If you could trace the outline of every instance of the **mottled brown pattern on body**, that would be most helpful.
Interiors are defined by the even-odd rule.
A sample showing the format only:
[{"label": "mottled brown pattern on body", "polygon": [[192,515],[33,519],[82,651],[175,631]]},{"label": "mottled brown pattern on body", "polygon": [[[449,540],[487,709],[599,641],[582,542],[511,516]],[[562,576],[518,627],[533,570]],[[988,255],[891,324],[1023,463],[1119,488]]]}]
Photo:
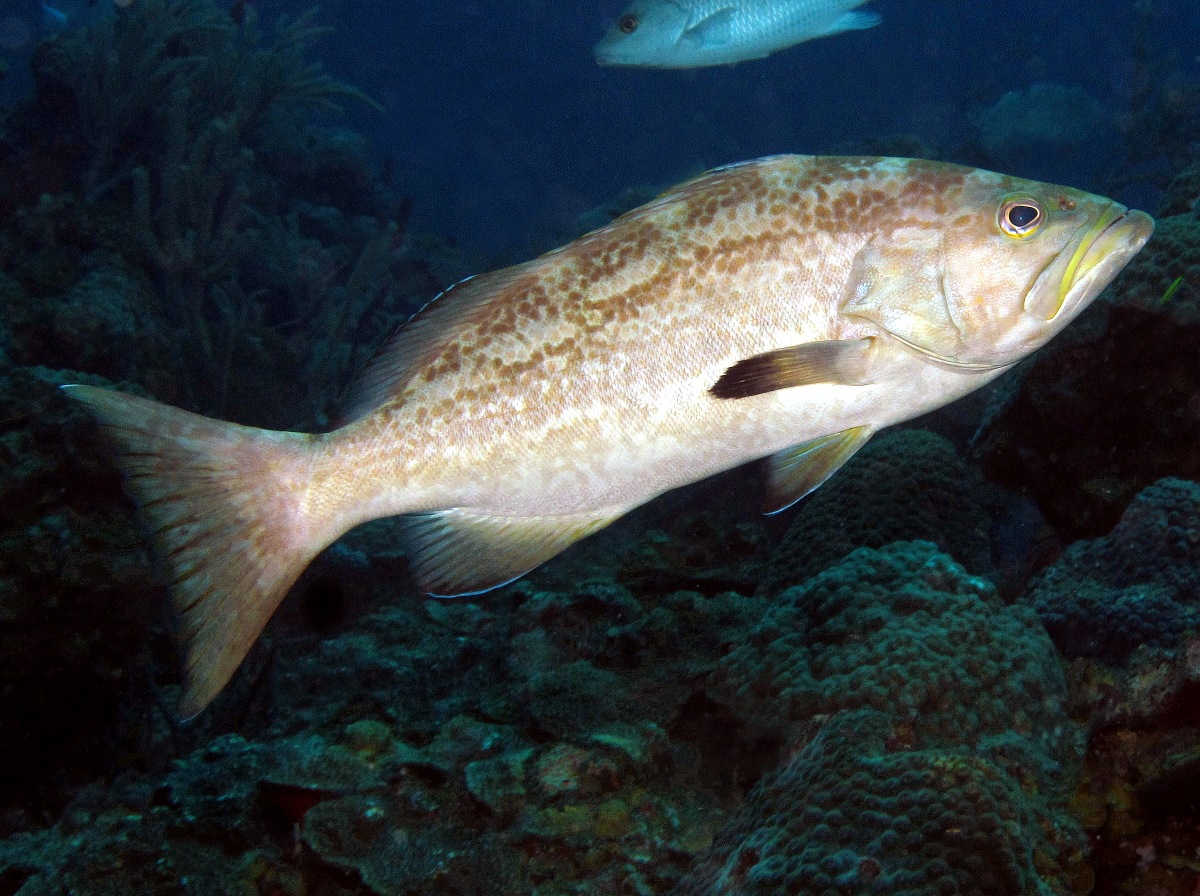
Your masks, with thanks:
[{"label": "mottled brown pattern on body", "polygon": [[421,368],[391,404],[394,413],[434,432],[501,418],[509,429],[517,414],[530,430],[545,431],[579,388],[616,388],[597,381],[623,369],[653,368],[662,338],[698,315],[697,302],[720,300],[765,264],[803,258],[820,237],[837,239],[847,233],[869,234],[919,223],[963,186],[968,170],[930,163],[863,158],[779,157],[718,170],[686,183],[603,228],[510,272],[504,288],[442,336]]}]

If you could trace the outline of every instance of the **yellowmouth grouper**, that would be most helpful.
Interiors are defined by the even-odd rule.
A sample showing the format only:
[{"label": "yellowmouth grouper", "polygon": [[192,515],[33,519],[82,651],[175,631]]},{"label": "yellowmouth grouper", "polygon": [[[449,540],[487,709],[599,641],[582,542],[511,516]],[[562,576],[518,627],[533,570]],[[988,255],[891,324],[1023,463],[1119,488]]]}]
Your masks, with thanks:
[{"label": "yellowmouth grouper", "polygon": [[207,705],[230,678],[288,589],[315,556],[347,530],[370,519],[407,514],[410,565],[421,588],[434,595],[471,595],[507,583],[656,495],[754,459],[768,457],[769,511],[781,510],[822,484],[880,428],[911,418],[973,391],[1048,341],[1086,306],[1145,243],[1154,228],[1150,216],[1086,192],[948,164],[891,158],[777,156],[716,169],[541,258],[463,282],[444,293],[396,333],[364,375],[347,424],[325,435],[267,431],[209,419],[145,399],[88,386],[66,386],[108,429],[130,490],[157,540],[187,662],[180,711],[189,717]]}]

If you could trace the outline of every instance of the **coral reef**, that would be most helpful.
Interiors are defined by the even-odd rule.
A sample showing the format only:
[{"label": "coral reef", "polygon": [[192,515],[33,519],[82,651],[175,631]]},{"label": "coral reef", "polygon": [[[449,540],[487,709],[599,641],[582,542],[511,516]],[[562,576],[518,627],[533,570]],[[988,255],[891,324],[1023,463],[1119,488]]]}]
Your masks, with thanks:
[{"label": "coral reef", "polygon": [[1157,212],[1160,217],[1171,218],[1178,216],[1185,216],[1196,211],[1200,198],[1200,161],[1193,161],[1175,175],[1166,190]]},{"label": "coral reef", "polygon": [[[1122,862],[1148,843],[1160,852],[1147,873],[1166,874],[1188,841],[1146,807],[1188,773],[1189,731],[1144,746],[1145,786],[1114,807],[1121,741],[1102,731],[1072,807],[1106,847],[1090,862],[1076,822],[1064,809],[1079,758],[1076,728],[1067,720],[1065,688],[1056,657],[1028,608],[1004,606],[991,587],[925,542],[854,552],[839,564],[769,602],[731,592],[636,595],[615,580],[622,567],[556,591],[526,579],[481,603],[435,601],[384,606],[321,638],[292,627],[286,612],[258,695],[266,707],[241,727],[255,737],[206,735],[169,768],[131,772],[81,793],[52,829],[0,840],[0,881],[14,892],[316,892],[353,896],[397,893],[792,892],[821,894],[831,887],[868,887],[877,892],[941,893],[972,885],[979,893],[1085,893],[1092,868],[1132,875]],[[1186,691],[1197,675],[1159,653],[1150,665],[1134,663],[1120,694],[1090,667],[1073,666],[1076,709],[1087,705],[1113,726],[1186,712]],[[375,580],[350,547],[328,560],[322,575]],[[700,553],[690,572],[706,581],[728,558]],[[1135,826],[1119,834],[1095,823],[1096,815]],[[713,544],[735,537],[737,525],[713,533]],[[184,741],[159,734],[167,753]],[[361,546],[387,535],[365,532]],[[650,556],[667,549],[660,535]]]},{"label": "coral reef", "polygon": [[1198,811],[1196,782],[1200,741],[1200,641],[1192,635],[1172,650],[1141,646],[1119,668],[1087,657],[1073,660],[1068,667],[1074,716],[1088,720],[1093,729],[1079,784],[1070,804],[1073,815],[1079,819],[1092,843],[1091,857],[1096,883],[1094,896],[1116,896],[1123,893],[1160,893],[1166,896],[1191,896],[1200,877],[1200,830],[1194,822]]},{"label": "coral reef", "polygon": [[1111,533],[1103,538],[1073,543],[1059,560],[1034,582],[1023,599],[1036,610],[1060,651],[1068,657],[1086,656],[1117,664],[1139,646],[1176,647],[1187,632],[1200,629],[1200,607],[1196,600],[1200,577],[1200,486],[1180,479],[1165,479],[1148,486],[1134,498]]},{"label": "coral reef", "polygon": [[[304,635],[273,656],[266,693],[271,721],[252,741],[236,735],[213,737],[155,775],[132,774],[82,792],[53,829],[0,841],[0,881],[23,896],[65,888],[86,892],[249,892],[392,894],[397,892],[520,893],[547,886],[546,892],[665,892],[679,879],[691,858],[709,845],[736,788],[727,745],[716,749],[709,737],[721,714],[687,707],[695,685],[762,607],[758,600],[679,593],[658,605],[644,606],[615,583],[592,582],[573,594],[548,593],[525,581],[481,605],[437,602],[381,609],[318,643]],[[708,634],[679,643],[665,636],[690,627]]]},{"label": "coral reef", "polygon": [[[10,351],[22,361],[39,361],[42,366],[61,369],[81,369],[115,382],[136,382],[160,394],[172,394],[179,387],[175,376],[162,360],[171,356],[175,336],[167,324],[151,311],[155,303],[144,280],[118,263],[87,270],[50,304],[13,301],[10,322],[14,335]],[[19,294],[21,288],[14,280],[11,287]],[[125,352],[114,352],[113,346],[124,346]]]},{"label": "coral reef", "polygon": [[[153,394],[196,409],[279,426],[326,420],[351,368],[363,365],[375,342],[416,307],[401,261],[409,204],[390,194],[372,174],[360,139],[308,124],[306,114],[361,95],[305,59],[306,43],[319,34],[307,17],[280,23],[271,41],[263,38],[252,15],[239,26],[212,0],[146,0],[93,26],[66,32],[41,45],[33,60],[37,96],[16,114],[17,123],[7,137],[10,163],[27,174],[7,185],[0,205],[13,209],[17,224],[1,252],[23,287],[44,295],[67,291],[94,274],[134,281],[126,291],[130,320],[153,317],[175,346],[167,353],[151,342],[129,353],[92,347],[98,373],[124,365],[120,377],[156,387]],[[16,334],[28,353],[18,363],[38,363],[45,333]],[[134,365],[156,356],[163,373]],[[437,287],[425,282],[421,298]]]},{"label": "coral reef", "polygon": [[717,896],[721,894],[793,894],[807,896],[832,893],[929,894],[969,893],[990,896],[1084,892],[1089,880],[1082,863],[1084,842],[1078,831],[1045,805],[1037,792],[991,757],[988,744],[974,750],[961,748],[896,749],[895,721],[872,709],[835,713],[807,743],[797,744],[785,766],[761,780],[735,817],[675,891],[680,896]]},{"label": "coral reef", "polygon": [[[1200,325],[1200,212],[1193,210],[1181,214],[1160,218],[1153,238],[1136,260],[1136,266],[1124,272],[1113,287],[1119,293],[1121,305],[1142,310],[1183,326]],[[1190,185],[1182,184],[1177,196],[1182,197],[1192,193]],[[1169,195],[1166,202],[1184,202]],[[1192,194],[1193,204],[1200,193]],[[1171,290],[1176,280],[1180,281],[1179,286]]]},{"label": "coral reef", "polygon": [[921,539],[932,541],[970,570],[984,576],[995,575],[991,557],[991,524],[985,508],[988,498],[985,484],[975,469],[962,461],[947,440],[926,430],[910,429],[884,434],[868,443],[839,473],[805,500],[773,556],[762,586],[767,595],[802,582],[833,565],[858,547],[881,547],[895,541]]},{"label": "coral reef", "polygon": [[759,626],[714,669],[708,691],[754,730],[784,729],[792,743],[790,762],[762,781],[679,890],[683,893],[823,893],[838,887],[870,887],[873,892],[940,893],[957,891],[969,881],[978,893],[1072,892],[1085,875],[1083,842],[1064,807],[1081,748],[1077,731],[1067,718],[1067,689],[1058,658],[1036,620],[1025,608],[1004,606],[989,583],[969,574],[930,543],[913,542],[855,551],[836,566],[779,595]]},{"label": "coral reef", "polygon": [[618,575],[622,583],[637,593],[667,594],[679,590],[698,591],[711,596],[723,591],[749,592],[754,590],[766,571],[773,552],[770,540],[760,521],[749,522],[719,520],[712,512],[694,513],[682,510],[661,528],[651,528],[644,531],[635,545],[622,559]]},{"label": "coral reef", "polygon": [[1017,892],[1073,892],[1086,876],[1084,842],[1063,808],[1081,748],[1077,732],[1067,719],[1067,688],[1057,656],[1036,621],[1023,609],[1003,606],[990,584],[972,576],[926,541],[855,551],[837,566],[780,595],[751,636],[716,666],[709,691],[755,729],[784,727],[791,732],[790,760],[763,779],[679,890],[686,895],[781,891],[815,895],[845,887],[916,894],[968,891],[999,895]]},{"label": "coral reef", "polygon": [[758,728],[806,725],[816,716],[849,709],[874,708],[908,728],[910,741],[919,745],[974,744],[981,738],[1015,730],[1036,741],[1046,754],[1062,764],[1070,761],[1077,746],[1074,734],[1064,722],[1066,691],[1058,658],[1035,616],[1025,607],[1004,607],[991,583],[970,574],[928,542],[898,542],[879,550],[858,549],[836,566],[779,595],[751,634],[718,664],[708,691],[737,715]]}]

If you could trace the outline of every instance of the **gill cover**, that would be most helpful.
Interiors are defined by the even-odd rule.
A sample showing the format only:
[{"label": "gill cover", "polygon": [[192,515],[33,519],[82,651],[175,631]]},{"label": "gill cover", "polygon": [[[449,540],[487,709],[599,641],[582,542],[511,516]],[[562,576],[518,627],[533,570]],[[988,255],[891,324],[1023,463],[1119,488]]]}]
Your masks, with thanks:
[{"label": "gill cover", "polygon": [[947,304],[944,287],[944,249],[940,231],[930,228],[908,228],[884,237],[876,237],[867,242],[854,259],[849,284],[850,293],[842,309],[846,315],[868,321],[914,351],[950,367],[975,369],[989,367],[960,359],[967,346]]}]

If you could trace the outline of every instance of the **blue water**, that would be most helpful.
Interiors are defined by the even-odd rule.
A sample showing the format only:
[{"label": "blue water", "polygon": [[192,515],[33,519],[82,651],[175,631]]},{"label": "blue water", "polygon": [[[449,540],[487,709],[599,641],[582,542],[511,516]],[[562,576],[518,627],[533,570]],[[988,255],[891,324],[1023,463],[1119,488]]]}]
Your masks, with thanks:
[{"label": "blue water", "polygon": [[[952,157],[972,135],[971,115],[1007,93],[1041,81],[1080,86],[1118,117],[1128,113],[1133,76],[1134,4],[1121,0],[1094,3],[873,2],[884,22],[875,29],[813,41],[764,59],[735,66],[683,71],[604,69],[596,65],[589,49],[623,7],[622,1],[402,4],[369,2],[323,5],[323,18],[340,30],[321,50],[332,71],[361,86],[387,107],[383,115],[359,114],[352,119],[383,152],[395,156],[399,182],[415,196],[421,217],[466,239],[498,246],[520,246],[569,222],[632,183],[668,184],[705,167],[776,152],[827,152],[886,135],[912,134]],[[1075,154],[1050,153],[1026,160],[1015,173],[1088,187],[1121,153],[1119,142],[1104,134]],[[1178,54],[1181,76],[1196,82],[1200,10],[1195,3],[1156,3],[1151,41],[1154,55]]]},{"label": "blue water", "polygon": [[[575,219],[633,184],[665,186],[710,166],[772,153],[855,151],[869,141],[900,135],[915,136],[939,157],[979,163],[971,154],[972,118],[1007,92],[1046,82],[1079,87],[1100,102],[1118,125],[1128,116],[1135,87],[1138,4],[1117,0],[1094,3],[1011,2],[998,4],[945,0],[919,3],[879,0],[869,6],[884,17],[879,28],[821,39],[746,64],[685,71],[606,69],[596,66],[590,48],[622,10],[622,0],[437,4],[355,0],[321,3],[319,20],[334,32],[314,49],[334,75],[360,87],[384,107],[382,112],[350,107],[340,123],[366,134],[379,158],[395,168],[397,184],[416,200],[416,221],[475,245],[521,254],[569,232]],[[1110,132],[1081,147],[1048,146],[1007,163],[1012,173],[1100,190],[1123,156],[1122,140]],[[1200,77],[1200,7],[1191,2],[1151,3],[1147,46],[1154,63],[1170,65],[1183,84]],[[29,87],[21,66],[31,40],[61,27],[32,0],[0,2],[0,46],[13,68],[3,91],[8,97]],[[62,0],[54,5],[82,23],[104,12],[106,0]],[[304,3],[254,0],[263,22],[308,8]],[[1155,191],[1138,184],[1115,198],[1152,204]]]}]

